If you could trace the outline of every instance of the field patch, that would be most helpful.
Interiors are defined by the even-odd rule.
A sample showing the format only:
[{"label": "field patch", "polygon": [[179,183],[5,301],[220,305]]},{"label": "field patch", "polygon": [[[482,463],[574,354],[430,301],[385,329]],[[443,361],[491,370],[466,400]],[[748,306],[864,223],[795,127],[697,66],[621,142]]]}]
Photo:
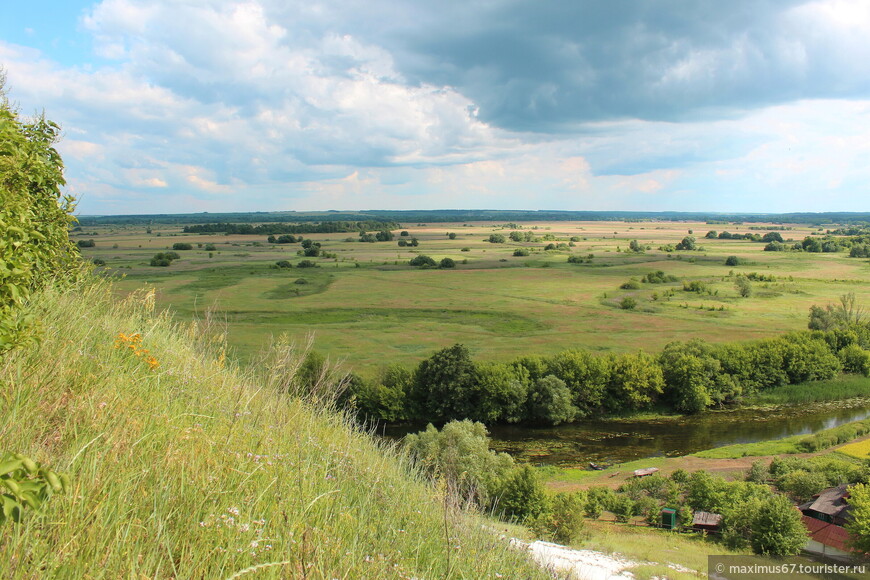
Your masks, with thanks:
[{"label": "field patch", "polygon": [[430,309],[344,308],[329,308],[327,309],[311,309],[289,312],[276,311],[258,312],[226,312],[232,320],[259,323],[303,325],[307,326],[338,325],[393,326],[408,323],[431,322],[439,324],[453,324],[465,327],[476,326],[488,332],[500,333],[545,331],[548,327],[539,321],[513,314],[468,310]]},{"label": "field patch", "polygon": [[837,450],[841,453],[861,459],[870,459],[870,437],[861,441],[859,441],[842,446]]}]

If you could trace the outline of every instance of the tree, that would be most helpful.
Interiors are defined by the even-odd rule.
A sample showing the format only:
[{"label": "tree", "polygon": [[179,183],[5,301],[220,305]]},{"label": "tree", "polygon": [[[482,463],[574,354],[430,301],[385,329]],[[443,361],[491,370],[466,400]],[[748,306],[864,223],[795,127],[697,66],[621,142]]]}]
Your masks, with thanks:
[{"label": "tree", "polygon": [[645,249],[636,239],[635,240],[631,240],[629,244],[629,247],[632,252],[639,253],[643,253]]},{"label": "tree", "polygon": [[418,255],[413,258],[409,261],[409,265],[418,267],[423,268],[432,268],[436,267],[436,263],[434,259],[428,256],[424,255]]},{"label": "tree", "polygon": [[448,233],[448,238],[451,240],[455,240],[457,236],[457,234],[452,232],[450,233]]},{"label": "tree", "polygon": [[807,531],[801,520],[801,514],[785,496],[775,494],[766,501],[762,502],[759,509],[753,513],[748,514],[751,518],[751,529],[750,544],[754,552],[765,555],[782,556],[798,554],[806,544],[807,538]]},{"label": "tree", "polygon": [[716,231],[712,230],[706,233],[705,238],[709,239],[713,239],[717,238],[718,234]]},{"label": "tree", "polygon": [[740,259],[736,256],[731,255],[727,258],[725,262],[726,267],[727,266],[739,266],[740,264]]},{"label": "tree", "polygon": [[870,553],[870,485],[859,483],[849,488],[849,503],[851,507],[850,513],[852,517],[851,521],[845,525],[846,530],[848,531],[852,548],[863,553]]},{"label": "tree", "polygon": [[738,276],[735,281],[735,287],[741,297],[746,298],[750,297],[752,294],[752,285],[748,278],[744,276]]},{"label": "tree", "polygon": [[439,268],[446,269],[455,268],[456,264],[454,260],[448,257],[441,259],[439,264]]},{"label": "tree", "polygon": [[591,414],[602,406],[610,376],[610,360],[606,357],[596,356],[587,351],[576,349],[561,352],[545,362],[531,357],[520,359],[527,368],[543,363],[542,368],[529,371],[534,381],[547,375],[553,375],[564,381],[566,385],[572,394],[572,402],[577,409],[578,416],[587,416]]},{"label": "tree", "polygon": [[612,410],[638,410],[647,407],[655,401],[658,395],[663,392],[664,382],[661,368],[652,356],[641,351],[635,354],[628,354],[611,357],[611,370],[606,405]]},{"label": "tree", "polygon": [[529,417],[532,422],[554,425],[572,421],[577,414],[578,410],[572,403],[572,395],[565,382],[551,374],[536,381],[529,393],[528,399],[529,411]]},{"label": "tree", "polygon": [[523,241],[523,236],[522,232],[518,231],[512,231],[509,235],[510,240],[515,242],[519,242]]},{"label": "tree", "polygon": [[477,371],[467,348],[460,344],[456,344],[451,347],[440,350],[429,358],[421,361],[415,372],[411,390],[408,397],[412,416],[420,420],[441,422],[475,416],[475,396]]},{"label": "tree", "polygon": [[495,507],[495,511],[514,521],[523,523],[532,521],[546,513],[549,509],[549,504],[547,496],[533,469],[529,465],[525,465],[514,471],[506,480],[500,490],[498,502]]},{"label": "tree", "polygon": [[491,234],[488,239],[487,241],[491,243],[505,243],[506,241],[505,237],[501,234]]},{"label": "tree", "polygon": [[474,501],[483,507],[501,490],[504,480],[508,478],[514,468],[514,460],[505,453],[496,453],[490,450],[488,434],[485,426],[481,423],[465,420],[446,423],[440,432],[430,423],[424,432],[407,435],[402,444],[413,459],[433,476],[442,477],[446,480],[450,491],[465,499]]},{"label": "tree", "polygon": [[685,236],[676,246],[676,250],[696,250],[696,239],[692,236]]},{"label": "tree", "polygon": [[783,243],[784,241],[780,233],[778,232],[768,232],[761,238],[761,242],[768,243],[774,242]]},{"label": "tree", "polygon": [[390,231],[386,230],[381,230],[375,236],[376,241],[393,241],[393,235]]},{"label": "tree", "polygon": [[69,238],[69,227],[73,222],[74,198],[61,194],[61,187],[65,184],[62,159],[54,147],[60,136],[60,127],[42,116],[29,120],[22,120],[6,98],[5,77],[0,69],[0,265],[0,352],[27,342],[33,338],[31,321],[22,315],[22,308],[30,294],[48,285],[59,283],[74,276],[81,262],[79,253]]},{"label": "tree", "polygon": [[516,423],[525,418],[525,406],[528,394],[528,372],[522,367],[512,366],[498,363],[478,364],[476,370],[475,398],[477,403],[474,407],[472,418],[488,423],[499,421],[505,421],[509,423]]}]

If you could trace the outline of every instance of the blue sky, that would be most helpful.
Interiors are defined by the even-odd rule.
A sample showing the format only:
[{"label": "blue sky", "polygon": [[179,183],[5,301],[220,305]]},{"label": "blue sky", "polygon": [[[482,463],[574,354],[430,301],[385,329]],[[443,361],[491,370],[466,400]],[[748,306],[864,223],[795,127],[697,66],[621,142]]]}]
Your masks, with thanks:
[{"label": "blue sky", "polygon": [[863,0],[597,1],[444,0],[437,2],[378,0],[247,1],[187,0],[108,0],[93,2],[31,0],[6,4],[0,26],[0,64],[7,72],[9,97],[26,113],[42,110],[64,127],[63,153],[70,189],[84,214],[346,209],[472,208],[683,211],[870,211],[870,2]]}]

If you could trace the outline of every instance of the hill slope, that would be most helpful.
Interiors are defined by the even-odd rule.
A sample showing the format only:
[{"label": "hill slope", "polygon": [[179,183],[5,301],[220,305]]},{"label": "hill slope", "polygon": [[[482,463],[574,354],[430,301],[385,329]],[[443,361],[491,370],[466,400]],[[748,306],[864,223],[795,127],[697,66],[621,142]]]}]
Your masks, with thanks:
[{"label": "hill slope", "polygon": [[60,577],[291,578],[524,578],[547,577],[523,556],[482,528],[478,519],[450,508],[440,491],[427,484],[393,449],[350,427],[339,415],[276,393],[267,380],[225,364],[198,326],[181,328],[153,311],[153,296],[142,292],[121,303],[112,298],[109,285],[91,281],[67,292],[49,290],[35,297],[30,307],[42,324],[41,344],[5,354],[0,362],[0,450],[20,452],[71,476],[73,492],[54,496],[41,513],[30,512],[20,524],[0,527],[0,576],[7,578]]}]

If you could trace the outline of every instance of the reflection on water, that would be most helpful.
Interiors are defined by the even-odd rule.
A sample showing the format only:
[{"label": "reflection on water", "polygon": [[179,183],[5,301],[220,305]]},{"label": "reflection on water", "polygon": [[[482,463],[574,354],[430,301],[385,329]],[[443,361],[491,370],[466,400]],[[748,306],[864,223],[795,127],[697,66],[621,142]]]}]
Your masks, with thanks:
[{"label": "reflection on water", "polygon": [[491,428],[494,448],[511,454],[520,459],[543,464],[574,465],[591,462],[602,463],[621,462],[655,456],[678,456],[726,445],[778,439],[785,437],[811,433],[870,417],[870,400],[854,400],[832,404],[821,404],[763,410],[710,411],[697,416],[648,420],[622,420],[612,421],[590,420],[579,423],[546,428],[499,426]]},{"label": "reflection on water", "polygon": [[[777,439],[790,436],[811,433],[870,417],[870,400],[857,399],[844,402],[827,403],[759,410],[710,411],[696,416],[647,420],[588,420],[574,424],[543,428],[496,426],[490,428],[493,449],[507,452],[519,459],[533,463],[569,466],[590,463],[615,463],[656,456],[679,456],[726,445]],[[388,427],[382,432],[389,437],[400,437],[419,428]]]}]

